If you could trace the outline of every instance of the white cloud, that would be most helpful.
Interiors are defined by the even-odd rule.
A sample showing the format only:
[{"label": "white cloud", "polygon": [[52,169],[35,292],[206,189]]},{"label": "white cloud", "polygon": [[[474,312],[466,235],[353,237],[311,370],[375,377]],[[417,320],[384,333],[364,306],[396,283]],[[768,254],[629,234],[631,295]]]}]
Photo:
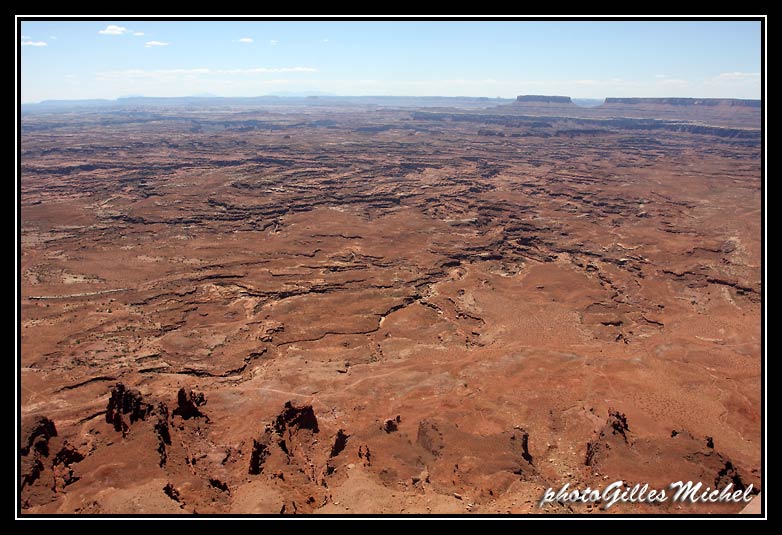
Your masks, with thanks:
[{"label": "white cloud", "polygon": [[105,29],[99,30],[98,34],[109,35],[123,35],[131,31],[122,26],[114,25],[108,25]]},{"label": "white cloud", "polygon": [[132,33],[133,36],[143,36],[145,35],[144,32],[137,31]]},{"label": "white cloud", "polygon": [[286,73],[306,73],[317,72],[317,68],[294,66],[292,67],[260,67],[241,69],[216,69],[202,68],[180,69],[159,69],[153,70],[133,69],[114,71],[105,71],[96,73],[96,80],[127,80],[152,79],[161,81],[185,78],[192,79],[192,77],[237,76],[243,76],[263,74]]},{"label": "white cloud", "polygon": [[723,96],[741,98],[751,98],[756,99],[760,98],[761,92],[761,77],[760,73],[739,72],[725,72],[702,81],[699,92],[700,95],[717,96]]},{"label": "white cloud", "polygon": [[760,77],[760,73],[731,72],[726,72],[718,75],[714,77],[714,81],[719,82],[752,82],[759,81]]},{"label": "white cloud", "polygon": [[255,41],[251,38],[247,37],[245,37],[238,39],[238,42],[241,43],[252,43]]},{"label": "white cloud", "polygon": [[279,44],[279,40],[277,40],[273,39],[269,41],[270,45],[275,46]]},{"label": "white cloud", "polygon": [[23,35],[22,34],[21,39],[26,40],[32,39],[30,38],[32,37]]},{"label": "white cloud", "polygon": [[171,43],[159,41],[152,40],[154,41],[147,41],[144,46],[148,48],[152,47],[156,47],[167,46]]},{"label": "white cloud", "polygon": [[272,73],[305,72],[317,72],[317,68],[305,67],[286,67],[274,68],[258,67],[260,68],[239,69],[219,70],[213,72],[216,74],[249,74]]},{"label": "white cloud", "polygon": [[48,46],[46,42],[42,41],[32,41],[28,40],[26,41],[22,41],[21,44],[23,46],[44,47]]},{"label": "white cloud", "polygon": [[55,36],[49,36],[50,40],[57,40],[57,37]]},{"label": "white cloud", "polygon": [[322,38],[322,42],[326,43],[330,41],[329,40],[328,38],[324,38],[323,40]]}]

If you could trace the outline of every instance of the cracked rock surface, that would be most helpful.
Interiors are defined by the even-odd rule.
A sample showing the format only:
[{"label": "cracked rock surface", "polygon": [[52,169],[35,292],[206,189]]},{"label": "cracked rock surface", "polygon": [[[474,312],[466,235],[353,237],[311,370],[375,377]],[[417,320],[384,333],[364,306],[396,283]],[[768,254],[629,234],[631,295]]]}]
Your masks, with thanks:
[{"label": "cracked rock surface", "polygon": [[[760,125],[721,107],[711,121],[683,104],[618,102],[589,118],[523,101],[500,109],[449,110],[345,107],[247,108],[212,110],[161,108],[25,115],[22,120],[21,238],[22,434],[20,446],[22,511],[34,513],[466,513],[601,512],[585,505],[535,507],[545,488],[602,486],[617,479],[659,485],[688,479],[760,489],[760,251]],[[743,504],[617,504],[610,512],[739,512]]]}]

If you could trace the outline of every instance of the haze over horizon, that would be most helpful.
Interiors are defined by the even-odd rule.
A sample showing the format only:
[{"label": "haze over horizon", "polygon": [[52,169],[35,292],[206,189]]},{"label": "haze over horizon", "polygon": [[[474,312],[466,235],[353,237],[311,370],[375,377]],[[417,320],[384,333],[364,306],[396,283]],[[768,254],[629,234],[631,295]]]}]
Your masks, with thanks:
[{"label": "haze over horizon", "polygon": [[642,97],[761,98],[761,23],[756,21],[655,22],[591,21],[346,21],[175,21],[109,20],[103,21],[24,21],[21,27],[21,102],[76,99],[115,99],[123,96],[180,97],[206,94],[223,97],[250,97],[281,93],[325,93],[355,96],[452,96],[513,98],[520,94],[559,94],[575,98]]}]

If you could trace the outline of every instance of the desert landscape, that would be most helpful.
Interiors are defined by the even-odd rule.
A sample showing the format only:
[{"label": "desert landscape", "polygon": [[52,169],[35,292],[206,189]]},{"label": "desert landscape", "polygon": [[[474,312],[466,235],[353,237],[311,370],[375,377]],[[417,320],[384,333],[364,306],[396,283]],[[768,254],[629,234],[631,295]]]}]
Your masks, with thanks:
[{"label": "desert landscape", "polygon": [[20,481],[22,514],[607,514],[738,513],[745,504],[618,503],[614,505],[538,503],[546,488],[600,486],[619,480],[662,488],[680,479],[761,492],[761,102],[732,99],[609,99],[599,107],[579,107],[568,97],[521,95],[517,100],[384,98],[121,99],[111,106],[53,104],[23,109],[21,139],[21,408]]}]

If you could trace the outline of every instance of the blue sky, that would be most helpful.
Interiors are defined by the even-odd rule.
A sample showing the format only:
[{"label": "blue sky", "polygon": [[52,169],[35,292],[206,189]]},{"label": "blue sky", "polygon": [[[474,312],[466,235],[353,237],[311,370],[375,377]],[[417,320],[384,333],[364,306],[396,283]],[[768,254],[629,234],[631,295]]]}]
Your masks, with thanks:
[{"label": "blue sky", "polygon": [[110,20],[102,21],[22,22],[22,102],[50,99],[113,98],[130,95],[173,96],[208,94],[223,96],[255,96],[273,93],[318,91],[344,95],[421,95],[511,97],[521,94],[560,94],[583,98],[614,96],[670,96],[760,98],[760,22],[751,21],[669,22],[403,21],[323,21],[200,21],[196,22]]}]

